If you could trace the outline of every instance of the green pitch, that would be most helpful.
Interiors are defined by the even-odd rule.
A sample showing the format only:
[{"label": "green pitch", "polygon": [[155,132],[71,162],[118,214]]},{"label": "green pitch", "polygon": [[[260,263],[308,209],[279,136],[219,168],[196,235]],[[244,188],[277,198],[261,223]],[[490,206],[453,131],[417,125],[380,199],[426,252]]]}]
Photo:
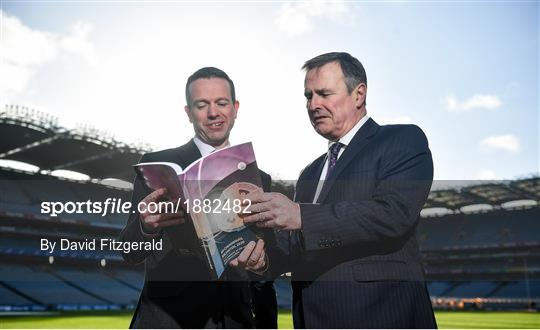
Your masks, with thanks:
[{"label": "green pitch", "polygon": [[[131,319],[131,313],[116,313],[112,312],[106,313],[67,313],[52,315],[22,316],[0,316],[0,328],[73,328],[127,328]],[[540,329],[540,313],[518,312],[453,312],[441,311],[435,313],[439,328],[467,329],[476,329],[489,328],[494,329],[501,328]],[[292,320],[291,313],[287,311],[280,311],[279,316],[278,325],[280,329],[292,328]]]},{"label": "green pitch", "polygon": [[69,328],[75,329],[88,328],[121,328],[128,329],[132,314],[133,313],[129,312],[120,313],[118,312],[102,312],[98,313],[92,312],[75,312],[71,313],[65,313],[54,315],[20,316],[0,316],[0,329],[15,328],[23,329],[40,328],[60,328],[64,329]]},{"label": "green pitch", "polygon": [[451,328],[456,329],[460,328],[481,329],[489,328],[494,329],[500,329],[505,328],[510,329],[514,329],[518,328],[523,329],[540,329],[540,313],[528,312],[484,312],[480,311],[476,312],[462,312],[440,311],[435,313],[439,328]]}]

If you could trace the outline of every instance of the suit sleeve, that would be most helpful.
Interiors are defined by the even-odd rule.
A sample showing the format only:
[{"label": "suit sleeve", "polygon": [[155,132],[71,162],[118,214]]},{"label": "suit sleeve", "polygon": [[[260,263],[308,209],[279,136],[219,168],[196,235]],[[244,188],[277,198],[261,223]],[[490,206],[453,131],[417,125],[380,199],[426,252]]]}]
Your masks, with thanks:
[{"label": "suit sleeve", "polygon": [[274,239],[271,246],[267,249],[267,253],[270,265],[267,274],[269,278],[275,279],[283,274],[292,271],[291,260],[291,252],[295,237],[296,232],[285,231],[281,230],[274,230]]},{"label": "suit sleeve", "polygon": [[[123,242],[137,242],[152,241],[150,237],[143,235],[140,218],[139,219],[138,205],[142,199],[144,199],[149,193],[145,187],[141,178],[137,175],[134,181],[131,202],[131,208],[127,223],[119,235],[119,240]],[[144,249],[134,249],[127,253],[122,251],[122,255],[125,261],[131,264],[137,264],[143,262],[148,255],[152,252]],[[139,162],[146,162],[146,155],[144,155]],[[159,239],[159,237],[153,239]]]},{"label": "suit sleeve", "polygon": [[[387,240],[392,240],[411,234],[411,230],[416,226],[420,212],[428,196],[433,177],[433,163],[426,137],[419,127],[411,125],[400,131],[394,137],[390,146],[384,152],[378,167],[377,176],[371,198],[363,200],[349,200],[326,204],[300,204],[301,211],[303,244],[306,250],[318,250],[357,244],[383,244]],[[361,181],[352,184],[362,185]]]},{"label": "suit sleeve", "polygon": [[[277,237],[279,237],[279,233],[272,229],[262,229],[263,237],[265,244],[265,251],[267,255],[271,269],[273,264],[279,264],[283,261],[281,252],[278,247]],[[262,183],[263,191],[268,192],[272,192],[271,176],[261,170],[261,179]],[[250,273],[253,280],[258,281],[272,280],[276,277],[272,275],[271,276],[271,272],[267,272],[262,276],[257,275]]]},{"label": "suit sleeve", "polygon": [[[251,278],[250,286],[252,297],[252,307],[255,319],[255,327],[257,328],[268,329],[277,328],[278,324],[277,323],[277,300],[275,288],[272,280],[268,280],[268,275],[258,276],[250,272],[248,272]],[[266,250],[272,249],[275,245],[275,238],[273,230],[269,229],[264,229],[264,238],[266,245]],[[267,192],[271,191],[271,176],[262,171],[261,172],[261,177],[263,190]]]}]

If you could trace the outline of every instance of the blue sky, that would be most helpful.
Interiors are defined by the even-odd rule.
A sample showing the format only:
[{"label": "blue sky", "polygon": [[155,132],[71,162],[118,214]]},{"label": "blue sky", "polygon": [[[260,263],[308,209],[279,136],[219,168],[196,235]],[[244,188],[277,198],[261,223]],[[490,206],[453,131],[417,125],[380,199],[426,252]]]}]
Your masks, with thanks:
[{"label": "blue sky", "polygon": [[327,51],[347,51],[364,63],[368,79],[368,114],[380,123],[415,123],[427,133],[434,159],[436,179],[512,179],[539,173],[538,58],[539,49],[538,2],[360,2],[198,3],[16,2],[2,1],[0,104],[20,104],[57,115],[67,127],[82,122],[112,133],[122,141],[147,142],[160,149],[182,144],[193,135],[183,111],[185,79],[197,68],[209,65],[223,68],[234,79],[241,107],[231,139],[232,143],[253,140],[260,166],[278,178],[295,179],[302,168],[326,149],[325,141],[315,133],[308,122],[303,94],[303,74],[299,68],[305,60]]}]

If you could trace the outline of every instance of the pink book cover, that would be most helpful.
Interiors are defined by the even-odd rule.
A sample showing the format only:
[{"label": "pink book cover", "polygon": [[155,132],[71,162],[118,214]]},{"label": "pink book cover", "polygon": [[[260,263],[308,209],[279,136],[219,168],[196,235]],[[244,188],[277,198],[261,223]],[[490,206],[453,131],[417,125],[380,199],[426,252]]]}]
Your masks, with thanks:
[{"label": "pink book cover", "polygon": [[[244,200],[244,196],[251,191],[262,189],[262,185],[253,147],[251,143],[245,143],[218,150],[196,161],[183,170],[177,165],[173,166],[169,163],[146,163],[135,165],[136,171],[143,177],[148,188],[155,190],[165,186],[170,193],[169,197],[172,201],[181,198],[190,205],[182,204],[185,210],[189,212],[197,237],[205,256],[212,278],[220,278],[227,266],[228,262],[237,256],[249,241],[256,240],[260,235],[254,226],[245,227],[242,218],[242,212],[238,212],[240,203]],[[249,207],[245,210],[245,204],[242,209],[249,212]]]}]

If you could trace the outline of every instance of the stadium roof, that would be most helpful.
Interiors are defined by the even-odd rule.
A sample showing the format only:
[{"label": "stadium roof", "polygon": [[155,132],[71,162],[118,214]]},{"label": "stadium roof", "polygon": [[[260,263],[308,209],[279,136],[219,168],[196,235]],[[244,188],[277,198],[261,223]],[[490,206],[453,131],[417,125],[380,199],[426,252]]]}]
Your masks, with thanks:
[{"label": "stadium roof", "polygon": [[[115,178],[132,182],[133,172],[131,165],[136,164],[142,155],[149,148],[133,146],[117,141],[111,136],[90,127],[80,127],[71,131],[58,125],[58,120],[52,116],[19,106],[6,106],[0,113],[0,159],[20,161],[36,166],[45,171],[66,170],[83,173],[94,179]],[[424,207],[424,211],[431,209],[444,214],[452,213],[466,209],[476,205],[487,205],[490,209],[504,207],[509,201],[512,206],[521,205],[537,205],[540,200],[540,177],[512,181],[481,183],[458,188],[432,190]],[[524,203],[512,203],[517,201],[524,201]]]},{"label": "stadium roof", "polygon": [[512,181],[501,181],[471,185],[460,188],[435,190],[432,190],[429,195],[428,200],[424,206],[424,212],[428,209],[447,209],[442,214],[454,213],[450,211],[462,211],[472,209],[471,206],[479,206],[478,210],[487,210],[495,208],[505,208],[523,206],[538,205],[540,200],[540,177],[533,177]]},{"label": "stadium roof", "polygon": [[146,149],[140,146],[133,146],[117,141],[109,134],[105,134],[90,127],[80,127],[70,130],[58,125],[58,119],[52,116],[23,107],[17,106],[6,106],[0,113],[0,159],[19,161],[39,167],[42,171],[66,170],[79,172],[98,179],[113,178],[132,181],[133,177],[133,171],[130,165],[136,164]]}]

